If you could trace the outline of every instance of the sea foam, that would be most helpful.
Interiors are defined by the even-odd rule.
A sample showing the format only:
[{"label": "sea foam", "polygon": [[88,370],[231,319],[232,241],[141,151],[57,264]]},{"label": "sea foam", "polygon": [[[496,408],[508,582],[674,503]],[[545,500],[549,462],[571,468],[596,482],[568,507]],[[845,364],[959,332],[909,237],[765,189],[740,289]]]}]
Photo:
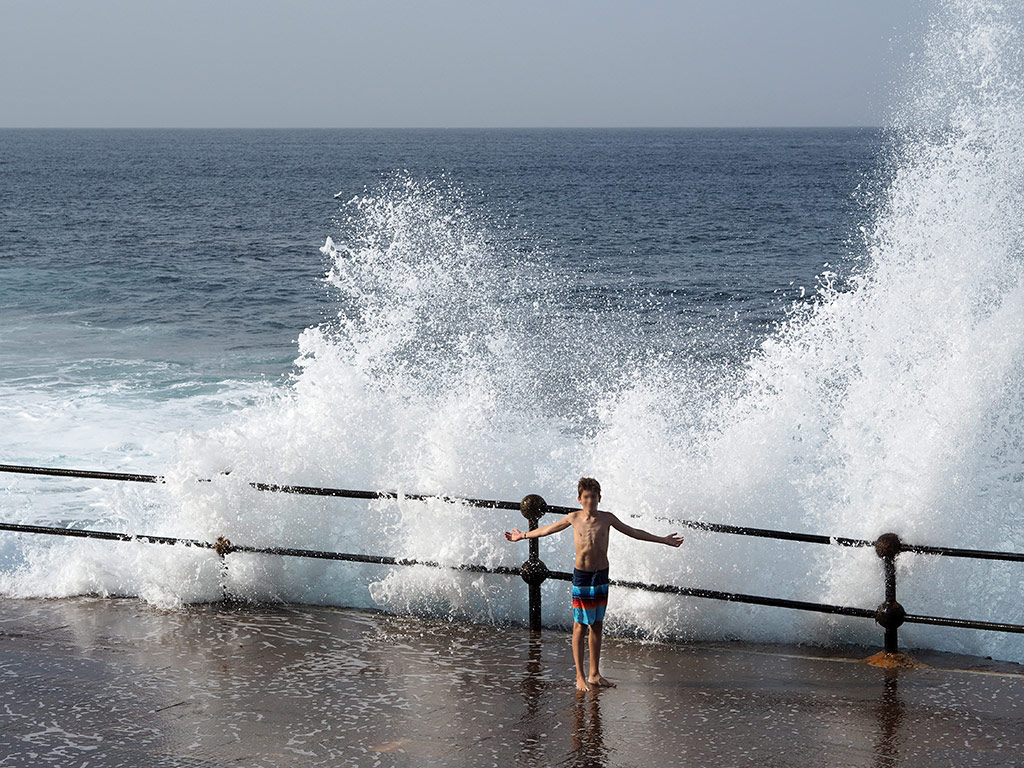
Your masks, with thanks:
[{"label": "sea foam", "polygon": [[[214,427],[181,433],[168,464],[166,488],[106,497],[118,521],[143,532],[432,560],[443,564],[520,565],[527,548],[506,542],[501,531],[525,524],[520,516],[435,500],[348,501],[258,493],[248,480],[514,499],[537,492],[556,504],[573,503],[575,478],[596,475],[604,486],[603,506],[658,534],[676,530],[675,517],[871,539],[889,530],[914,543],[1023,551],[1020,507],[1024,462],[1024,280],[1021,259],[1023,115],[1017,14],[999,3],[961,1],[940,6],[895,121],[890,184],[876,200],[854,270],[840,281],[825,272],[812,300],[799,304],[741,367],[728,373],[687,356],[669,321],[650,305],[644,313],[587,302],[586,275],[568,275],[466,207],[455,184],[401,176],[344,204],[322,251],[338,318],[301,332],[293,380]],[[525,621],[525,587],[519,579],[454,572],[231,554],[224,571],[212,553],[101,542],[20,540],[15,564],[0,576],[0,591],[15,595],[135,594],[162,606],[233,596],[360,606],[497,623]],[[872,552],[686,531],[680,551],[615,536],[609,549],[614,578],[686,585],[873,608],[882,600],[881,564]],[[613,593],[608,622],[613,631],[658,637],[878,643],[879,629],[867,621],[621,590]],[[1019,623],[1020,565],[902,555],[899,560],[900,600],[912,612]],[[904,643],[1022,660],[1024,643],[1009,635],[905,626]],[[545,584],[544,622],[563,626],[569,619],[564,584]],[[541,557],[552,569],[567,569],[573,558],[570,536],[542,540]]]}]

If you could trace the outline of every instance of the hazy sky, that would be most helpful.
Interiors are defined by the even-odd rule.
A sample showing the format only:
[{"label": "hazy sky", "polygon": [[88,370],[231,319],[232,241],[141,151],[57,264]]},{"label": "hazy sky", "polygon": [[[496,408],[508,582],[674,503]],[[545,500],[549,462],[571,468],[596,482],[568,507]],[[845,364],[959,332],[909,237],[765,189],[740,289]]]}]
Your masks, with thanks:
[{"label": "hazy sky", "polygon": [[0,127],[398,127],[878,125],[885,122],[892,88],[909,48],[916,44],[929,7],[925,0],[545,0],[291,0],[173,0],[0,0]]}]

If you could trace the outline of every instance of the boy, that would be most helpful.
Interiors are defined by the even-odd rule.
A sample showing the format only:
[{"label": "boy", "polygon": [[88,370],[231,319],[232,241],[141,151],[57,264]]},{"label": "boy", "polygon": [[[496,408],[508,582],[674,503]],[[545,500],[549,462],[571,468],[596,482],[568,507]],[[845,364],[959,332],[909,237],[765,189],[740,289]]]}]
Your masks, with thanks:
[{"label": "boy", "polygon": [[[611,513],[597,510],[602,493],[597,479],[584,477],[578,481],[578,499],[582,509],[568,514],[556,522],[525,533],[515,529],[504,533],[509,542],[546,536],[573,527],[576,556],[573,574],[572,602],[574,619],[573,636],[573,652],[577,675],[576,686],[577,691],[587,691],[595,687],[612,687],[616,685],[600,675],[599,666],[601,639],[608,592],[608,563],[607,552],[610,528],[634,538],[679,547],[684,538],[674,533],[660,538],[642,530],[628,526]],[[583,676],[583,661],[586,632],[585,627],[589,628],[590,663],[588,676]]]}]

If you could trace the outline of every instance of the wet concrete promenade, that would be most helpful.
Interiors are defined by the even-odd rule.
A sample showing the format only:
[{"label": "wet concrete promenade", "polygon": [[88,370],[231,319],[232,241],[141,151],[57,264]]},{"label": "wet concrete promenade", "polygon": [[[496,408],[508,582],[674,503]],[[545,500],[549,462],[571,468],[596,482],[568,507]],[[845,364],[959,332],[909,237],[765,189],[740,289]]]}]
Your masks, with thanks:
[{"label": "wet concrete promenade", "polygon": [[888,672],[858,663],[875,648],[825,652],[790,646],[715,645],[681,646],[606,639],[604,671],[619,687],[577,696],[567,635],[551,630],[532,636],[524,629],[496,629],[325,608],[199,606],[168,613],[133,600],[80,598],[49,601],[0,599],[0,766],[110,767],[213,766],[645,766],[1024,766],[1024,671],[1020,666],[937,654],[917,654],[931,668]]}]

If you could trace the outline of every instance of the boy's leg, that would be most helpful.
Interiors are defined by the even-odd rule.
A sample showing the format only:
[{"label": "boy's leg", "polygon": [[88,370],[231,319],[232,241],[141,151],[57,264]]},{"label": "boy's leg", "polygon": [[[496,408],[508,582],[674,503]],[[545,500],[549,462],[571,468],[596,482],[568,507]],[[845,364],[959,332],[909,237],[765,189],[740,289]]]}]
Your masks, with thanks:
[{"label": "boy's leg", "polygon": [[573,652],[577,675],[576,682],[576,688],[580,691],[586,691],[591,689],[583,672],[584,655],[587,631],[587,626],[574,621],[572,642],[573,644]]},{"label": "boy's leg", "polygon": [[603,626],[603,621],[594,623],[590,628],[589,644],[590,660],[589,674],[587,681],[592,685],[596,685],[602,687],[615,687],[615,683],[608,680],[601,675],[599,669],[600,655]]}]

